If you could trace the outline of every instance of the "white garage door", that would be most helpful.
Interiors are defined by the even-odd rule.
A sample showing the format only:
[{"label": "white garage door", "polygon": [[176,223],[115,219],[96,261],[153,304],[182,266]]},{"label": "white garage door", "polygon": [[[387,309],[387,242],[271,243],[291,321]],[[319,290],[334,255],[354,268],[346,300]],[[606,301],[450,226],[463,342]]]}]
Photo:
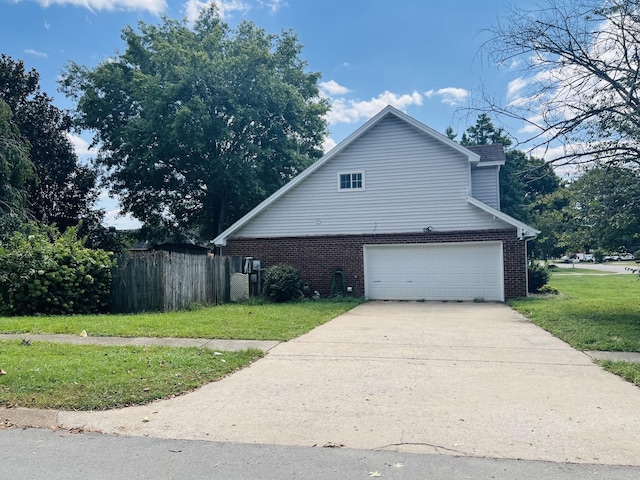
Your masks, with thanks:
[{"label": "white garage door", "polygon": [[364,247],[365,283],[365,295],[372,299],[385,300],[471,300],[478,299],[503,301],[503,277],[502,244],[498,242],[479,242],[460,244],[396,245],[373,245]]}]

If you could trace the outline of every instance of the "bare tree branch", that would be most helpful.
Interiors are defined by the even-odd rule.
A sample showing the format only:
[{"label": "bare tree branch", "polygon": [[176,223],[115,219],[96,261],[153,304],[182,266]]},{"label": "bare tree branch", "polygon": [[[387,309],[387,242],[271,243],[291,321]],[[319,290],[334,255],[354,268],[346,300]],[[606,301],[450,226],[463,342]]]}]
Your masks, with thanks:
[{"label": "bare tree branch", "polygon": [[637,90],[640,73],[640,0],[550,0],[547,7],[534,10],[512,9],[508,16],[489,30],[491,37],[482,47],[484,54],[500,68],[510,69],[515,75],[505,99],[496,100],[484,94],[482,110],[522,122],[525,138],[520,139],[517,146],[539,151],[564,150],[552,160],[558,164],[584,163],[596,159],[614,164],[640,164],[640,97]]}]

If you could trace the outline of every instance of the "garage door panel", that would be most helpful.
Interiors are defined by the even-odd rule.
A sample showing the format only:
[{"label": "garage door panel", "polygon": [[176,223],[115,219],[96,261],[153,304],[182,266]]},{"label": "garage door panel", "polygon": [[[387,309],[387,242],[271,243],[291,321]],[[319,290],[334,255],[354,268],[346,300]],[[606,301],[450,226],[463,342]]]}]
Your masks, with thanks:
[{"label": "garage door panel", "polygon": [[467,277],[469,283],[472,284],[478,284],[482,283],[483,275],[479,273],[469,273]]},{"label": "garage door panel", "polygon": [[479,242],[464,244],[436,244],[414,245],[365,246],[365,269],[366,295],[373,299],[408,300],[470,300],[481,298],[488,300],[503,300],[502,269],[502,246],[500,242]]}]

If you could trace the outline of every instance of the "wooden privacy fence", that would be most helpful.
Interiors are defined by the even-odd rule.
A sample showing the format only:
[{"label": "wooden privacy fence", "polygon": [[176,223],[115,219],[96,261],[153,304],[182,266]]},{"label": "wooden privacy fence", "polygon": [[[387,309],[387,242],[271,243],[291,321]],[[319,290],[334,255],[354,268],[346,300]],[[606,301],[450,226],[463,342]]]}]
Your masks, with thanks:
[{"label": "wooden privacy fence", "polygon": [[231,274],[240,271],[242,267],[242,257],[236,257],[188,254],[164,251],[147,251],[122,254],[117,257],[117,263],[112,272],[113,276],[111,295],[111,311],[119,313],[129,313],[147,311],[165,311],[186,309],[194,305],[215,305],[229,301],[229,281]]}]

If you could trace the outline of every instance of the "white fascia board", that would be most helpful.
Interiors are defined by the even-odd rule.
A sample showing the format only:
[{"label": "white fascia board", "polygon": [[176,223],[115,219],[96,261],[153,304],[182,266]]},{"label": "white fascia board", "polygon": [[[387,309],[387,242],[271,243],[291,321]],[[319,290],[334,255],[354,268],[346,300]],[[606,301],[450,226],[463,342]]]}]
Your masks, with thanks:
[{"label": "white fascia board", "polygon": [[497,218],[517,228],[519,237],[535,237],[542,232],[494,208],[471,196],[467,196],[467,202],[475,206]]},{"label": "white fascia board", "polygon": [[475,165],[476,168],[486,167],[501,166],[505,164],[505,162],[503,161],[492,161],[490,162],[482,162]]}]

